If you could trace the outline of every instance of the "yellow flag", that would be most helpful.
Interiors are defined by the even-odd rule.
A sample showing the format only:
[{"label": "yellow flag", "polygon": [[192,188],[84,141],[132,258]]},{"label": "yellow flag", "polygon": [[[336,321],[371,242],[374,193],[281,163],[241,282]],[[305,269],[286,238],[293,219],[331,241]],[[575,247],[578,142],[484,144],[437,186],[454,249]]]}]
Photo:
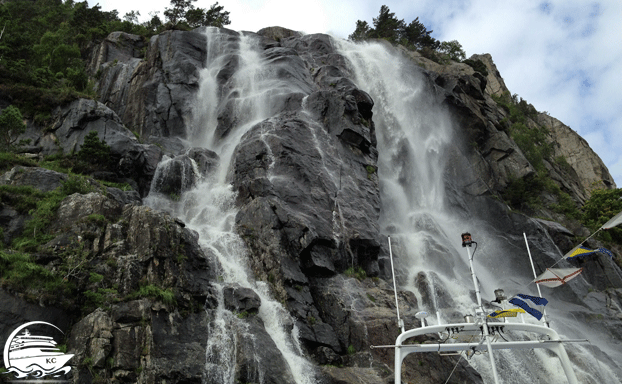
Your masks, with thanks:
[{"label": "yellow flag", "polygon": [[500,310],[493,312],[487,316],[490,318],[496,318],[513,317],[517,317],[518,312],[519,313],[525,313],[525,310],[521,308],[516,308],[514,309]]}]

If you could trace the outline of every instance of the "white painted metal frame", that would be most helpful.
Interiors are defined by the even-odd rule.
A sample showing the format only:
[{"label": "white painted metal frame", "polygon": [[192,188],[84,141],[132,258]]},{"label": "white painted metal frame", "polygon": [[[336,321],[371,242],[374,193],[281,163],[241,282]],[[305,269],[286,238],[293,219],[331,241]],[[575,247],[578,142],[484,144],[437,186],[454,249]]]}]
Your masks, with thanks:
[{"label": "white painted metal frame", "polygon": [[[425,326],[403,332],[398,337],[394,346],[377,346],[373,348],[395,347],[395,384],[401,384],[401,369],[404,358],[412,353],[436,352],[438,353],[468,351],[488,351],[495,367],[491,350],[506,349],[525,349],[546,348],[556,353],[560,360],[569,383],[578,384],[575,374],[567,354],[562,344],[564,342],[583,342],[587,340],[561,340],[556,331],[548,327],[531,324],[499,322],[492,322],[487,324],[469,323],[459,323],[429,326]],[[520,341],[498,341],[490,342],[490,346],[482,342],[459,343],[403,344],[409,339],[426,334],[436,334],[442,332],[452,333],[456,328],[460,332],[466,332],[478,334],[485,338],[483,329],[487,330],[488,337],[496,327],[506,332],[511,331],[521,331],[535,333],[548,336],[549,340]],[[499,378],[495,377],[496,384]]]},{"label": "white painted metal frame", "polygon": [[[389,238],[389,247],[393,277],[398,320],[398,325],[403,332],[397,337],[395,345],[374,346],[370,348],[395,348],[395,384],[401,384],[401,369],[404,358],[412,353],[424,353],[434,352],[441,353],[470,351],[474,352],[481,351],[488,352],[495,384],[500,383],[492,350],[505,349],[526,349],[547,348],[558,355],[569,384],[579,384],[567,354],[562,344],[564,342],[585,342],[589,340],[561,340],[557,332],[549,327],[545,316],[546,326],[522,323],[499,322],[489,322],[487,318],[483,307],[478,284],[473,265],[473,256],[470,251],[470,242],[466,246],[479,311],[476,315],[477,321],[473,323],[469,322],[464,323],[440,324],[432,326],[425,326],[425,314],[419,317],[419,312],[416,316],[421,320],[421,327],[405,331],[403,322],[400,318],[390,237]],[[465,335],[480,336],[480,342],[457,343],[451,342],[424,344],[403,344],[409,339],[426,334],[440,334],[444,332],[448,335],[464,333]],[[534,333],[546,336],[547,340],[517,341],[502,341],[493,340],[493,334],[508,331],[520,331]],[[525,240],[531,261],[531,256],[525,234]]]}]

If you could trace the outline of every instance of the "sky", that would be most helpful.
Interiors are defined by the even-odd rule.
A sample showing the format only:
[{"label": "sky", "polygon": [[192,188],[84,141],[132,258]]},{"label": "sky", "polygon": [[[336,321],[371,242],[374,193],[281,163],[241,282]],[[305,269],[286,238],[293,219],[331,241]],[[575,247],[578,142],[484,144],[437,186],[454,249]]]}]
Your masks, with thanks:
[{"label": "sky", "polygon": [[[606,164],[618,187],[622,187],[622,79],[622,0],[553,0],[549,1],[519,0],[394,0],[309,0],[303,1],[281,0],[220,0],[219,4],[229,11],[231,24],[226,27],[239,31],[256,31],[267,26],[279,26],[309,33],[327,33],[344,39],[354,31],[356,20],[364,20],[373,26],[373,18],[378,16],[381,5],[386,4],[396,17],[409,23],[417,17],[429,29],[433,30],[432,36],[441,41],[459,40],[467,55],[490,53],[510,92],[518,95],[533,105],[539,111],[546,111],[579,133]],[[140,11],[142,21],[148,20],[150,12],[162,12],[171,5],[169,0],[135,0],[131,1],[111,0],[89,1],[89,6],[100,5],[105,12],[116,9],[121,17],[131,10]],[[194,6],[208,9],[214,2],[205,0],[197,0]]]}]

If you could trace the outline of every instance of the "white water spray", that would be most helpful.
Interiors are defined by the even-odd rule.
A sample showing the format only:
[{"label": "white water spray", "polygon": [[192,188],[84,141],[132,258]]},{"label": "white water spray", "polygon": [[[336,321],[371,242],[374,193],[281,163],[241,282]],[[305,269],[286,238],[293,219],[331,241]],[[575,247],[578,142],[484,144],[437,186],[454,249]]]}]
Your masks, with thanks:
[{"label": "white water spray", "polygon": [[[456,316],[474,312],[475,302],[469,293],[472,289],[466,255],[458,246],[460,233],[467,231],[479,234],[482,238],[474,239],[482,244],[475,257],[475,268],[479,278],[482,294],[490,296],[494,289],[510,284],[514,288],[520,288],[522,284],[513,281],[512,264],[500,258],[504,253],[503,245],[486,227],[486,223],[468,222],[449,209],[446,199],[444,175],[447,155],[455,140],[448,114],[430,100],[430,96],[423,91],[424,81],[412,62],[380,44],[356,44],[337,42],[341,53],[348,58],[356,83],[374,99],[374,119],[380,157],[378,161],[382,204],[381,228],[391,230],[391,239],[396,241],[393,254],[398,254],[398,280],[402,288],[414,292],[422,308],[429,311],[439,311],[444,322],[459,320]],[[565,383],[566,379],[558,360],[547,351],[499,351],[495,356],[502,383]],[[567,346],[568,354],[591,360],[591,364],[575,364],[577,376],[582,383],[621,382],[616,374],[585,351],[586,346]],[[471,357],[470,362],[487,382],[493,382],[489,359],[484,355]],[[585,325],[568,321],[566,313],[558,310],[555,314],[570,325],[557,330],[568,338],[578,337],[576,330]]]},{"label": "white water spray", "polygon": [[[218,288],[235,285],[251,289],[261,298],[261,304],[258,315],[287,365],[296,384],[311,384],[315,382],[312,366],[303,358],[301,349],[298,344],[296,327],[289,333],[285,327],[293,322],[287,310],[272,298],[267,284],[255,280],[248,266],[248,252],[243,241],[234,231],[236,211],[235,194],[227,180],[232,156],[242,136],[257,123],[270,116],[272,112],[267,101],[270,97],[287,89],[287,84],[277,79],[267,65],[252,36],[241,34],[237,36],[214,29],[207,29],[207,64],[201,75],[201,84],[193,116],[192,143],[217,152],[220,158],[219,167],[212,175],[202,180],[192,189],[184,193],[178,202],[172,202],[164,196],[153,193],[146,200],[149,205],[167,211],[183,220],[189,228],[199,232],[199,241],[219,275]],[[235,380],[236,357],[240,345],[239,334],[252,339],[252,335],[246,333],[246,324],[233,313],[225,309],[221,291],[217,310],[213,311],[213,319],[209,327],[206,356],[206,380],[211,383],[233,384]],[[222,109],[227,107],[231,119],[230,130],[224,134],[216,129],[219,123],[217,116]],[[261,368],[261,351],[254,351],[259,371],[254,379],[261,383],[264,377]],[[225,83],[222,78],[226,75],[231,76]]]}]

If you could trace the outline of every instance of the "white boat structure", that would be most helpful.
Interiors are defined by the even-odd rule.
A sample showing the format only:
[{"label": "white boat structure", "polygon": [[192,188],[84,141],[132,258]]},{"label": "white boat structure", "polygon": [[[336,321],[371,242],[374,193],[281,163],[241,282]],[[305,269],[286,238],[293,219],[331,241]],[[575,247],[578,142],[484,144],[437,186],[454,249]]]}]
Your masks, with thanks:
[{"label": "white boat structure", "polygon": [[[506,316],[502,320],[490,318],[483,307],[479,288],[473,266],[473,256],[470,249],[473,242],[470,234],[466,233],[462,235],[462,245],[466,248],[469,260],[471,272],[477,300],[477,307],[475,316],[469,315],[464,316],[466,322],[442,324],[438,312],[437,317],[438,325],[426,325],[427,312],[418,312],[415,316],[421,320],[421,327],[408,330],[404,330],[404,321],[400,318],[390,238],[388,238],[396,302],[398,325],[402,331],[396,340],[395,345],[374,346],[370,348],[395,348],[395,364],[394,368],[395,384],[401,384],[401,376],[402,364],[405,357],[413,353],[424,353],[455,354],[481,352],[487,352],[488,354],[495,384],[500,383],[495,361],[493,351],[503,349],[528,349],[545,348],[550,350],[558,356],[567,379],[570,384],[579,384],[563,344],[570,342],[590,342],[586,339],[561,339],[558,333],[550,327],[545,313],[543,319],[545,325],[525,323],[520,315],[521,322],[510,322]],[[439,335],[444,342],[420,344],[406,343],[410,339],[427,334]],[[533,340],[523,341],[515,341],[507,340],[503,335],[511,332],[518,332],[537,335]],[[495,294],[502,310],[505,298],[502,290],[496,290]],[[515,316],[523,310],[508,310],[514,313],[509,316]],[[527,243],[527,249],[531,261],[531,254]]]},{"label": "white boat structure", "polygon": [[28,372],[37,366],[47,372],[55,372],[61,369],[74,355],[64,353],[57,348],[57,344],[52,337],[33,335],[26,328],[22,333],[17,335],[12,339],[9,347],[8,356],[11,367],[16,368],[23,372]]}]

